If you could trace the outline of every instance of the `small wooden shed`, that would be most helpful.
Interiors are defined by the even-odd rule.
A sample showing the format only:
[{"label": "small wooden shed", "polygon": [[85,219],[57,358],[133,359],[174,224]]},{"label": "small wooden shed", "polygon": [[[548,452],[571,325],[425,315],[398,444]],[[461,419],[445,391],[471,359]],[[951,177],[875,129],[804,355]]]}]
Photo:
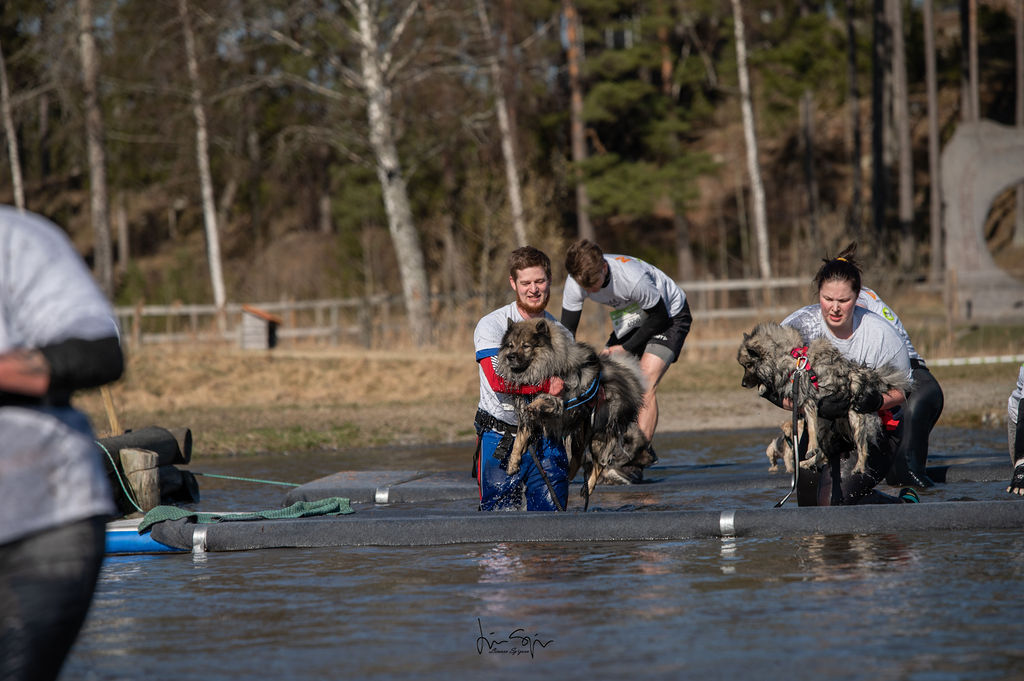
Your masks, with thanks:
[{"label": "small wooden shed", "polygon": [[240,328],[240,348],[245,349],[273,349],[277,343],[277,329],[282,323],[282,319],[268,312],[250,305],[242,305],[242,320]]}]

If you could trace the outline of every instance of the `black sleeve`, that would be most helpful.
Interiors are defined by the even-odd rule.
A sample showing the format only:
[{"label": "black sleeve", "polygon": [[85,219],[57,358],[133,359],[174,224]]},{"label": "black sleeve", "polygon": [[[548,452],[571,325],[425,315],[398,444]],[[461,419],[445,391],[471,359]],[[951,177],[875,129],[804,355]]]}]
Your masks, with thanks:
[{"label": "black sleeve", "polygon": [[71,339],[39,349],[46,359],[50,368],[50,393],[68,392],[79,389],[95,387],[118,380],[123,372],[123,356],[119,341],[115,336],[95,340]]},{"label": "black sleeve", "polygon": [[660,299],[655,305],[644,311],[647,315],[643,323],[628,336],[621,346],[627,351],[636,355],[640,355],[650,338],[668,328],[671,322],[664,300]]},{"label": "black sleeve", "polygon": [[574,337],[581,317],[582,310],[576,311],[570,311],[562,308],[560,323],[564,326],[572,333]]}]

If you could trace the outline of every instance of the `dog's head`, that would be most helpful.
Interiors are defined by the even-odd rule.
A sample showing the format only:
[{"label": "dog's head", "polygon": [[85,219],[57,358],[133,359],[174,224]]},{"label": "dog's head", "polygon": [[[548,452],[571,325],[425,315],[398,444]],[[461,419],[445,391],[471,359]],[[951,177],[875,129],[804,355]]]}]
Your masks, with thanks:
[{"label": "dog's head", "polygon": [[782,387],[789,375],[789,368],[783,365],[791,349],[800,343],[799,333],[793,329],[772,323],[763,322],[756,325],[750,334],[745,333],[737,354],[737,362],[745,369],[741,384],[744,388],[757,388],[759,394],[763,395],[770,390],[775,391]]},{"label": "dog's head", "polygon": [[543,318],[514,322],[510,319],[497,356],[497,371],[507,379],[516,380],[528,371],[540,354],[549,353],[553,346],[551,325]]}]

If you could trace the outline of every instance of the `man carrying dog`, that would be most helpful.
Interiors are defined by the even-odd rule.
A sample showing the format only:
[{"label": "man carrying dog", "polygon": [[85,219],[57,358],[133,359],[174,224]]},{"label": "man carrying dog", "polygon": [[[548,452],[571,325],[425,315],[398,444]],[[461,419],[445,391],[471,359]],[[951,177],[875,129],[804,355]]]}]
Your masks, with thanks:
[{"label": "man carrying dog", "polygon": [[539,386],[509,384],[496,373],[494,363],[509,323],[543,317],[560,331],[570,335],[546,310],[550,293],[551,269],[549,256],[534,247],[526,246],[514,250],[509,257],[509,283],[516,295],[515,301],[488,314],[479,321],[474,332],[476,359],[479,365],[480,397],[475,423],[478,440],[474,474],[478,478],[481,511],[519,509],[525,488],[527,511],[552,511],[565,509],[568,495],[568,458],[563,441],[542,437],[537,444],[537,458],[525,457],[519,470],[513,476],[507,473],[506,466],[517,428],[516,401],[522,396],[545,392],[555,395],[562,394],[565,383],[555,375]]},{"label": "man carrying dog", "polygon": [[[574,243],[567,251],[565,264],[568,274],[564,288],[561,318],[562,324],[574,335],[579,323],[584,301],[588,298],[612,308],[610,313],[613,330],[601,354],[630,353],[638,358],[646,382],[643,406],[638,417],[638,423],[648,442],[652,440],[658,421],[657,387],[669,366],[677,360],[689,331],[692,319],[686,295],[674,281],[659,269],[639,259],[621,255],[605,255],[598,245],[585,238]],[[639,482],[643,469],[631,466],[626,469],[607,469],[605,475],[622,483]],[[649,447],[652,464],[657,460],[653,448]]]}]

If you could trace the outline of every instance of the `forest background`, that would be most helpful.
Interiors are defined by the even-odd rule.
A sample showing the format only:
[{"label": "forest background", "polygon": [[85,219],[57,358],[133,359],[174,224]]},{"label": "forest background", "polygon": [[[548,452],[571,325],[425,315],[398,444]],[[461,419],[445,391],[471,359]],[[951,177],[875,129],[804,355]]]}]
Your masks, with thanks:
[{"label": "forest background", "polygon": [[[897,307],[924,352],[1019,352],[1020,327],[952,329],[944,317],[941,224],[934,216],[931,128],[939,149],[961,122],[983,119],[1022,126],[1020,0],[647,0],[212,0],[198,4],[189,0],[7,0],[0,21],[0,92],[8,163],[0,164],[0,200],[43,214],[66,229],[115,304],[214,303],[392,295],[404,302],[404,331],[377,351],[409,345],[462,352],[476,317],[508,299],[504,257],[516,244],[531,243],[551,253],[559,283],[565,246],[580,235],[595,238],[606,250],[640,256],[682,281],[811,276],[821,258],[858,239],[868,282]],[[1024,229],[1018,216],[1019,190],[1010,190],[994,203],[985,234],[998,265],[1024,280]],[[149,386],[151,416],[159,417],[177,389]],[[191,358],[207,378],[227,371]],[[148,403],[141,394],[124,394],[127,410]],[[438,301],[464,301],[454,319]],[[133,363],[124,391],[145,371]],[[810,288],[794,292],[794,305],[809,301]],[[736,335],[740,327],[718,324],[717,335]],[[709,301],[728,307],[742,292]],[[150,367],[166,353],[149,353]]]}]

